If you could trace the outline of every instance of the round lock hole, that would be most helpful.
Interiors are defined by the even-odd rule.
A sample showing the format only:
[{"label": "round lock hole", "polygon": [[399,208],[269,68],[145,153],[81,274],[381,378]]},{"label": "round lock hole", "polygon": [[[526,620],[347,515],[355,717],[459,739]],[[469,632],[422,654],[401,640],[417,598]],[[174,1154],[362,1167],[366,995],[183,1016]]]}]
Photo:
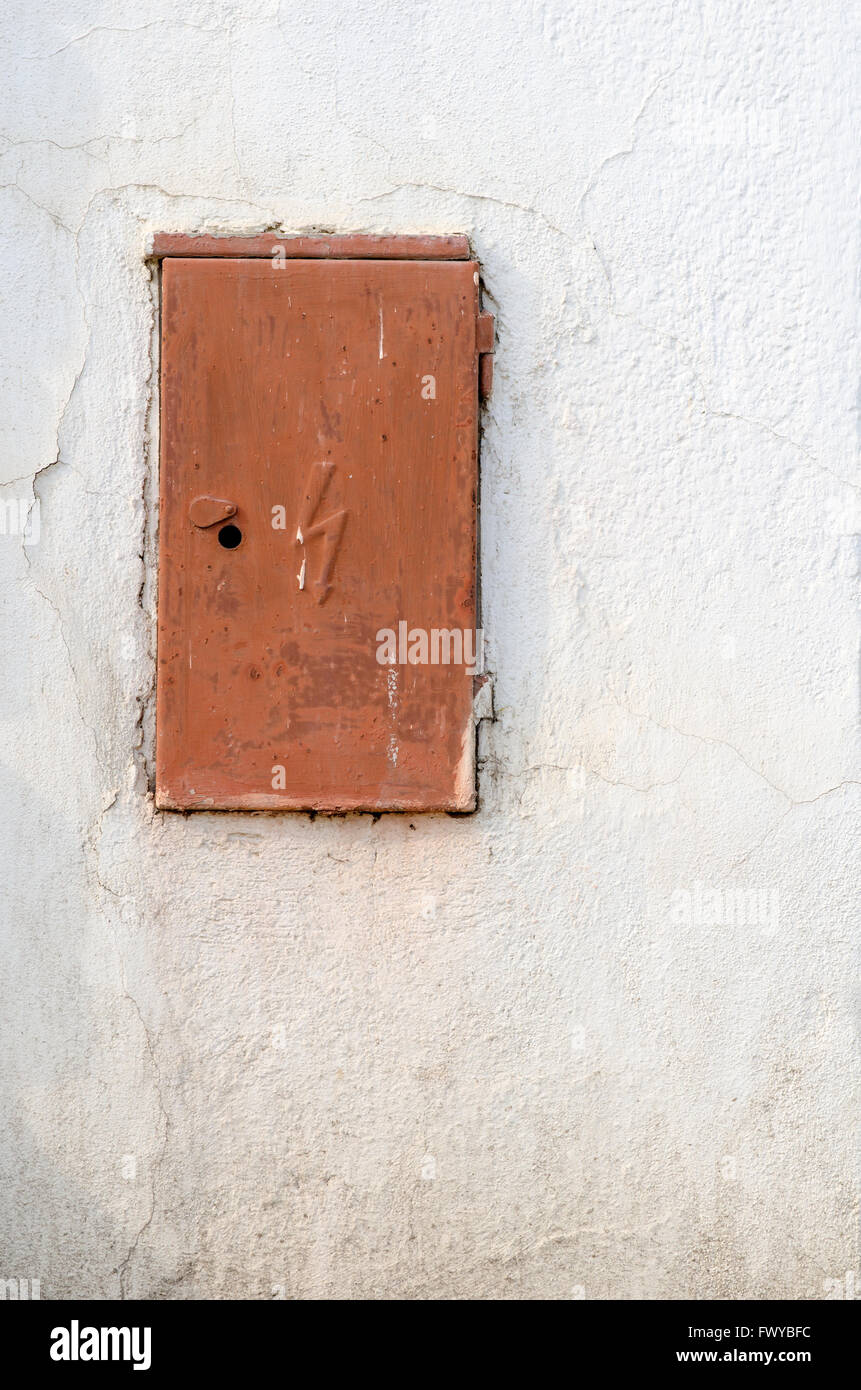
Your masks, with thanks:
[{"label": "round lock hole", "polygon": [[229,524],[222,527],[218,533],[218,540],[221,546],[228,549],[234,549],[239,545],[242,539],[242,532],[238,527],[232,524]]}]

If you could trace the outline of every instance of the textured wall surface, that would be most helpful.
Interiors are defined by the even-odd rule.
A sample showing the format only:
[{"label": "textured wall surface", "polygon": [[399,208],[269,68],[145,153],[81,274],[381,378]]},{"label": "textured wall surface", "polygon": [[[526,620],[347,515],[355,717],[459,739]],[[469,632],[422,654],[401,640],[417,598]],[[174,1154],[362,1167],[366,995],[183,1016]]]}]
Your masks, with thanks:
[{"label": "textured wall surface", "polygon": [[[857,157],[851,127],[856,35],[842,0],[704,3],[536,0],[485,4],[229,0],[8,2],[2,39],[0,468],[3,658],[0,670],[2,844],[0,1278],[40,1279],[42,1297],[829,1297],[858,1266],[855,1026],[859,519],[855,394]],[[273,229],[469,232],[498,322],[495,390],[482,423],[483,618],[497,719],[480,727],[481,810],[471,818],[156,814],[151,799],[157,526],[157,279],[145,255],[154,230],[247,232]]]}]

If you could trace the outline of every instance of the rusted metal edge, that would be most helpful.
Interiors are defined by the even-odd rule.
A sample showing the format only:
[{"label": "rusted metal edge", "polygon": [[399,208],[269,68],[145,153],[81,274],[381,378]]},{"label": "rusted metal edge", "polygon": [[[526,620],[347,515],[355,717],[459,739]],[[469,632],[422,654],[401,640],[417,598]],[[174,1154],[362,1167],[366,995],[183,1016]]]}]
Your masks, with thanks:
[{"label": "rusted metal edge", "polygon": [[490,353],[494,352],[495,330],[495,316],[489,312],[480,312],[477,321],[477,333],[476,340],[477,350],[481,353]]},{"label": "rusted metal edge", "polygon": [[228,257],[314,259],[465,260],[471,258],[467,235],[391,235],[345,234],[281,236],[274,234],[243,236],[196,235],[181,233],[155,233],[151,258],[182,257]]},{"label": "rusted metal edge", "polygon": [[458,815],[473,813],[477,808],[477,793],[471,784],[468,795],[461,801],[456,799],[435,799],[431,802],[425,801],[419,796],[403,796],[394,801],[380,803],[368,797],[339,796],[335,799],[304,797],[285,797],[263,793],[204,798],[192,805],[167,793],[156,794],[155,810],[191,814],[231,811],[262,812],[296,812],[337,817],[355,814],[368,814],[379,815],[424,813]]},{"label": "rusted metal edge", "polygon": [[476,345],[479,356],[479,395],[482,400],[486,400],[491,393],[493,380],[493,356],[495,341],[495,318],[493,314],[488,312],[480,312],[477,319],[476,332]]}]

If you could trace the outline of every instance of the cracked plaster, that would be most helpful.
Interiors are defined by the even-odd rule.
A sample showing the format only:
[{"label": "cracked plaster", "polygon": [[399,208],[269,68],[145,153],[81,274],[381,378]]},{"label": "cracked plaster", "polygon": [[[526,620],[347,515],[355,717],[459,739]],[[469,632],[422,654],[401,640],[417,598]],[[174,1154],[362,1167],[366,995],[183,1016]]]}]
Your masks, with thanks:
[{"label": "cracked plaster", "polygon": [[[4,37],[0,185],[6,314],[0,389],[0,498],[39,498],[40,544],[0,535],[7,656],[2,674],[5,834],[2,1277],[39,1278],[48,1297],[552,1297],[813,1297],[858,1263],[857,1156],[852,1126],[856,954],[858,485],[851,342],[857,331],[850,21],[840,6],[642,5],[341,6],[200,0],[184,13],[157,2],[142,26],[131,3],[14,4]],[[497,719],[480,727],[481,810],[470,819],[155,814],[151,798],[157,530],[157,273],[145,257],[154,230],[252,232],[264,230],[468,231],[481,262],[500,337],[482,444],[482,592]],[[780,927],[673,920],[673,895],[700,886],[778,894]]]}]

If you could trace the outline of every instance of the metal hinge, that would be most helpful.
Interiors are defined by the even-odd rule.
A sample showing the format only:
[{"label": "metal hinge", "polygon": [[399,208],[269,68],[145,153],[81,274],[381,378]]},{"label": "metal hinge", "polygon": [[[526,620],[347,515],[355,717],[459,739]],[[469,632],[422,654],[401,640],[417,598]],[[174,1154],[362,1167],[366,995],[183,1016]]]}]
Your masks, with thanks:
[{"label": "metal hinge", "polygon": [[493,357],[495,337],[495,320],[494,315],[488,312],[480,312],[477,318],[476,339],[476,349],[479,355],[478,366],[479,392],[481,399],[486,399],[491,392],[493,379]]}]

